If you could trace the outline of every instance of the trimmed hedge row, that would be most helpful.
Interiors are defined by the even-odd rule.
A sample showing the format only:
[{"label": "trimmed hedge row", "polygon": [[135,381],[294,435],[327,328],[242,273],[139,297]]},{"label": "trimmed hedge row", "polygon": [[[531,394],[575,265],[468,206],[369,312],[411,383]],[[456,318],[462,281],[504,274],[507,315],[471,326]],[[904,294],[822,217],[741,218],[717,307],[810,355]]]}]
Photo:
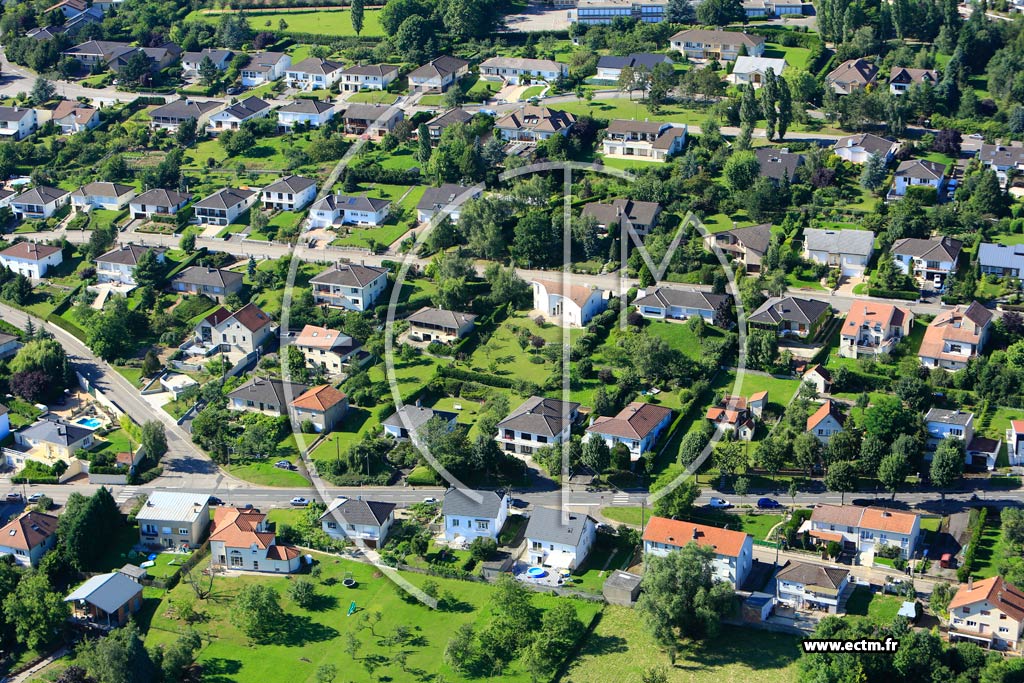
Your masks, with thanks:
[{"label": "trimmed hedge row", "polygon": [[965,551],[962,564],[957,570],[957,575],[959,583],[966,583],[970,576],[975,557],[976,550],[980,542],[984,528],[987,516],[988,508],[982,507],[977,516],[974,527],[972,528],[967,550]]},{"label": "trimmed hedge row", "polygon": [[377,183],[399,185],[410,185],[419,184],[420,174],[417,169],[387,169],[375,164],[362,167],[349,167],[345,173],[347,178],[350,174],[357,183]]},{"label": "trimmed hedge row", "polygon": [[909,301],[917,301],[920,296],[918,292],[910,292],[898,290],[888,290],[869,286],[868,291],[868,295],[872,297],[883,298],[897,299]]}]

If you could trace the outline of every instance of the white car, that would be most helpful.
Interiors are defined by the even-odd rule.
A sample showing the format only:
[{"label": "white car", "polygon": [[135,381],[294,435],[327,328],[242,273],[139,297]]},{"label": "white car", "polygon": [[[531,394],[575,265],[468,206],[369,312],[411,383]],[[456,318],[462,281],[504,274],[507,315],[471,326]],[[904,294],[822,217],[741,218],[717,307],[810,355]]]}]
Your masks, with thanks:
[{"label": "white car", "polygon": [[713,508],[723,509],[727,509],[732,507],[731,503],[724,499],[719,497],[712,497],[709,502],[709,506]]},{"label": "white car", "polygon": [[298,507],[304,507],[309,504],[309,500],[303,497],[295,497],[290,500],[290,505]]},{"label": "white car", "polygon": [[422,502],[425,504],[435,504],[439,502],[437,498],[433,497],[425,497]]}]

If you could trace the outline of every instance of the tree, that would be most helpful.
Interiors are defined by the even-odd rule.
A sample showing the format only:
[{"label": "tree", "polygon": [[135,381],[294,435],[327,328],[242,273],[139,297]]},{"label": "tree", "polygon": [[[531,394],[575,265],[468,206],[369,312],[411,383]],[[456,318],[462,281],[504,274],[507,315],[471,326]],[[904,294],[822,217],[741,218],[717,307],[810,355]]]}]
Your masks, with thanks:
[{"label": "tree", "polygon": [[364,23],[364,14],[365,0],[352,0],[350,12],[350,17],[353,29],[357,36],[360,36]]},{"label": "tree", "polygon": [[405,56],[407,62],[420,62],[427,50],[428,45],[433,41],[433,26],[430,21],[419,15],[412,15],[403,21],[395,36],[395,45],[399,52]]},{"label": "tree", "polygon": [[752,151],[739,151],[730,156],[723,167],[723,174],[727,185],[735,192],[744,191],[753,185],[754,180],[758,177],[760,170],[758,159]]},{"label": "tree", "polygon": [[713,636],[718,632],[720,620],[731,608],[734,593],[729,583],[715,582],[712,566],[713,548],[689,543],[681,549],[663,557],[651,556],[647,557],[642,584],[642,592],[636,607],[657,641],[673,648],[679,637],[698,638]]},{"label": "tree", "polygon": [[699,23],[708,26],[725,26],[732,23],[745,21],[746,15],[740,0],[705,0],[698,5],[696,12],[696,17]]},{"label": "tree", "polygon": [[56,88],[51,82],[39,75],[35,80],[29,96],[33,104],[37,106],[43,105],[53,99],[56,94]]},{"label": "tree", "polygon": [[182,236],[179,246],[186,254],[190,255],[195,252],[196,240],[196,236],[194,231],[188,230]]},{"label": "tree", "polygon": [[610,466],[611,458],[610,450],[605,440],[598,436],[590,438],[583,446],[582,453],[582,463],[599,475],[606,470]]},{"label": "tree", "polygon": [[[146,683],[158,679],[158,668],[144,646],[138,626],[131,621],[128,625],[112,631],[106,637],[84,641],[77,653],[77,660],[96,683]],[[198,649],[198,635],[185,646],[195,645]],[[173,657],[175,666],[180,665],[181,661],[177,654]]]},{"label": "tree", "polygon": [[163,652],[161,667],[163,671],[165,683],[184,683],[188,671],[195,659],[195,654],[201,647],[202,643],[200,635],[194,630],[190,629],[184,633],[167,648]]},{"label": "tree", "polygon": [[151,349],[146,352],[143,362],[142,369],[143,374],[148,377],[153,375],[161,370],[162,366],[156,353]]},{"label": "tree", "polygon": [[231,609],[231,621],[237,627],[254,643],[267,642],[280,628],[285,617],[284,613],[279,603],[279,596],[276,590],[263,584],[249,584],[242,588],[234,600]]},{"label": "tree", "polygon": [[883,486],[892,493],[892,499],[894,499],[898,489],[906,480],[910,473],[910,464],[902,455],[895,453],[890,453],[881,460],[878,469],[878,477]]},{"label": "tree", "polygon": [[[321,664],[316,671],[316,679],[317,683],[333,683],[337,676],[337,667],[333,664]],[[357,0],[362,7],[362,0]],[[360,28],[362,21],[360,18]],[[353,2],[353,10],[355,6]],[[356,24],[354,20],[352,24]]]},{"label": "tree", "polygon": [[[516,263],[528,267],[535,267],[547,265],[555,262],[557,256],[562,252],[557,248],[561,242],[561,231],[553,226],[553,221],[546,213],[538,210],[533,210],[526,213],[516,224],[511,252]],[[556,220],[562,219],[560,213]]]},{"label": "tree", "polygon": [[7,622],[13,625],[19,643],[30,649],[40,651],[45,646],[51,643],[69,614],[68,606],[50,584],[46,576],[41,573],[32,573],[22,577],[13,593],[9,594],[3,602],[3,609]]},{"label": "tree", "polygon": [[144,423],[141,428],[140,439],[140,444],[143,449],[146,456],[152,462],[156,462],[166,454],[168,446],[164,424],[155,420],[151,420]]},{"label": "tree", "polygon": [[772,68],[766,70],[764,81],[760,90],[761,111],[766,121],[766,137],[770,140],[774,137],[776,128],[777,118],[778,80]]},{"label": "tree", "polygon": [[[857,467],[854,462],[846,461],[840,461],[830,465],[824,478],[824,484],[828,490],[841,493],[841,504],[845,502],[845,493],[855,491],[857,484]],[[833,439],[838,435],[833,435]]]},{"label": "tree", "polygon": [[861,449],[861,434],[856,428],[848,427],[835,434],[831,435],[824,450],[826,462],[830,468],[833,463],[854,461],[859,457]]},{"label": "tree", "polygon": [[416,154],[417,160],[422,167],[426,167],[430,161],[433,151],[428,128],[425,123],[421,123],[417,130],[418,145]]},{"label": "tree", "polygon": [[932,484],[939,488],[943,500],[948,487],[961,476],[963,472],[965,459],[964,444],[962,440],[957,438],[947,437],[939,443],[933,456],[929,473]]},{"label": "tree", "polygon": [[692,512],[694,504],[701,494],[695,478],[688,478],[673,489],[660,496],[654,503],[653,511],[656,516],[676,519],[683,518]]},{"label": "tree", "polygon": [[882,186],[886,179],[888,173],[886,168],[884,159],[879,155],[875,154],[871,154],[863,166],[860,178],[860,184],[865,188],[871,191],[876,191]]},{"label": "tree", "polygon": [[809,477],[812,472],[813,467],[817,464],[821,457],[822,451],[822,446],[820,441],[810,432],[802,431],[793,441],[793,454],[795,464],[805,472]]},{"label": "tree", "polygon": [[209,55],[205,55],[201,61],[198,70],[199,75],[202,83],[208,87],[213,85],[220,73],[218,68]]},{"label": "tree", "polygon": [[161,285],[167,271],[165,263],[161,261],[154,249],[146,249],[139,257],[133,272],[133,276],[138,286],[157,288]]},{"label": "tree", "polygon": [[754,453],[754,461],[771,475],[773,479],[786,462],[788,448],[783,439],[773,438],[769,437],[761,441],[758,445]]},{"label": "tree", "polygon": [[667,22],[681,24],[691,24],[696,22],[696,13],[690,0],[668,0],[665,10],[665,19]]},{"label": "tree", "polygon": [[489,605],[492,617],[481,636],[481,640],[488,643],[489,648],[495,657],[504,661],[511,661],[523,647],[529,643],[540,623],[540,613],[532,603],[532,592],[509,575],[503,575],[494,585],[494,590]]},{"label": "tree", "polygon": [[130,55],[118,72],[118,77],[123,83],[132,84],[142,84],[152,76],[152,63],[148,55],[142,49],[136,49]]},{"label": "tree", "polygon": [[933,591],[929,598],[929,605],[933,613],[938,615],[945,614],[948,610],[949,604],[954,596],[956,591],[952,585],[943,581],[939,581],[934,584]]},{"label": "tree", "polygon": [[290,584],[288,591],[289,596],[295,604],[302,608],[307,610],[311,609],[316,602],[317,598],[316,592],[313,583],[305,579],[298,579]]},{"label": "tree", "polygon": [[43,402],[57,397],[69,386],[74,375],[66,352],[60,343],[52,339],[36,339],[25,344],[10,362],[9,367],[11,374],[11,387],[14,393],[33,403]]},{"label": "tree", "polygon": [[585,628],[577,613],[575,606],[567,601],[559,601],[557,604],[545,611],[541,621],[541,632],[543,636],[535,638],[531,646],[529,655],[541,671],[549,674],[554,672],[563,661],[567,653],[571,652],[585,632]]}]

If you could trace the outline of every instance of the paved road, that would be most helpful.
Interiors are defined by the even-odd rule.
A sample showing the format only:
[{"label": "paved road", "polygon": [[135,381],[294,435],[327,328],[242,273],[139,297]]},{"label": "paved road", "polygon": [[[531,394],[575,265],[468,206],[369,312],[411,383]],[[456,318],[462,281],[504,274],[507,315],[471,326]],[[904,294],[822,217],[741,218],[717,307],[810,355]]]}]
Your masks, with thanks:
[{"label": "paved road", "polygon": [[[62,81],[53,81],[59,95],[65,98],[74,100],[80,97],[85,97],[100,105],[109,105],[116,101],[129,102],[139,98],[139,93],[125,92],[119,91],[114,87],[98,88],[88,88],[74,82]],[[5,54],[0,53],[0,68],[2,72],[0,79],[0,96],[11,97],[23,92],[29,93],[38,74],[30,70],[8,61]],[[178,94],[163,95],[169,101],[178,99]]]}]

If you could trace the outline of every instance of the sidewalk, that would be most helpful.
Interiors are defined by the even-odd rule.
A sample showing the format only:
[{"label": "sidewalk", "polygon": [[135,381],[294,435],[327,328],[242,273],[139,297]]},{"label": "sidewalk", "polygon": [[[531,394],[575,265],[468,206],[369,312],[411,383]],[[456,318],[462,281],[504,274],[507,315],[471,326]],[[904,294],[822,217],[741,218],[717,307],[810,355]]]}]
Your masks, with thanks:
[{"label": "sidewalk", "polygon": [[55,661],[66,655],[69,647],[65,646],[59,649],[36,664],[21,673],[6,679],[4,679],[5,683],[23,683],[33,678],[44,669],[49,666]]}]

